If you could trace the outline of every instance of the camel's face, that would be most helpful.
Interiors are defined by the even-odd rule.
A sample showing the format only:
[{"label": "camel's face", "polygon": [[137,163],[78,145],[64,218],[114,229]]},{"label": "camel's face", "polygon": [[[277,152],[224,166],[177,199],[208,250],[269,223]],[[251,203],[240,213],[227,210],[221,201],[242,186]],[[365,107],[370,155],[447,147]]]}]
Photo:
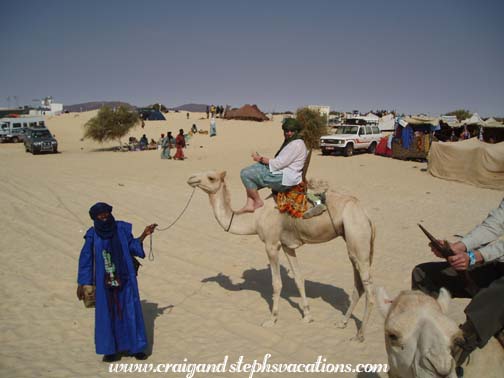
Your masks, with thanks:
[{"label": "camel's face", "polygon": [[196,174],[190,177],[187,182],[190,186],[199,188],[209,194],[214,194],[220,189],[226,174],[226,172],[209,171],[204,173]]},{"label": "camel's face", "polygon": [[[404,378],[423,377],[438,378],[443,377],[456,378],[455,363],[451,355],[451,348],[458,329],[455,323],[444,314],[448,303],[439,303],[439,301],[451,300],[445,290],[438,301],[420,292],[403,292],[395,300],[389,304],[385,322],[385,341],[391,373]],[[378,297],[379,303],[383,300]]]}]

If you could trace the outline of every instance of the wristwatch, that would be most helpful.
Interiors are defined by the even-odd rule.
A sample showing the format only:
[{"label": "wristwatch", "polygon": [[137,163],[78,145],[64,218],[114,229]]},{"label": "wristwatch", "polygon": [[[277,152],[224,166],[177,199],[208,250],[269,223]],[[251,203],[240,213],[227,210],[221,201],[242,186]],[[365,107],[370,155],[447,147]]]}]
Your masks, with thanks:
[{"label": "wristwatch", "polygon": [[473,251],[472,250],[468,250],[470,251],[467,251],[467,253],[469,257],[469,266],[471,266],[475,265],[476,261],[476,257]]}]

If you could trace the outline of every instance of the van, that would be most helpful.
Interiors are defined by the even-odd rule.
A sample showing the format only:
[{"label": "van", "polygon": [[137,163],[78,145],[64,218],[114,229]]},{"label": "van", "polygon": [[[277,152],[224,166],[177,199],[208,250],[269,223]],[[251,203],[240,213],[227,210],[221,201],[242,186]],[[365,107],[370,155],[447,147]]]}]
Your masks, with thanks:
[{"label": "van", "polygon": [[20,116],[22,117],[8,117],[0,119],[0,141],[3,142],[15,142],[13,143],[21,142],[25,139],[26,131],[30,128],[45,128],[45,122],[44,117],[36,116],[27,117]]}]

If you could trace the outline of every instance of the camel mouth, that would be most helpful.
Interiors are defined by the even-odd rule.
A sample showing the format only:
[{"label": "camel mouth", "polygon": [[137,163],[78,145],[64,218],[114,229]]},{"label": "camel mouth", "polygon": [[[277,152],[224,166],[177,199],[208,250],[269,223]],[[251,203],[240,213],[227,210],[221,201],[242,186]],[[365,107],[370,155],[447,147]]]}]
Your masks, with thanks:
[{"label": "camel mouth", "polygon": [[195,187],[197,187],[201,182],[201,180],[196,176],[192,176],[187,180],[187,184],[194,188]]}]

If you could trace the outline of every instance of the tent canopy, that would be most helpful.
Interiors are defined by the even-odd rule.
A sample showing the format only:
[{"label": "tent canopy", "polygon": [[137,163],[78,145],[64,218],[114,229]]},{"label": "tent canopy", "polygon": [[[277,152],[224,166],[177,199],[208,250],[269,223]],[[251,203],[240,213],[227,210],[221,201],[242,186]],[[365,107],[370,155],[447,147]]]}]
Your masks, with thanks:
[{"label": "tent canopy", "polygon": [[475,137],[464,141],[454,142],[433,142],[430,149],[428,157],[428,170],[434,176],[441,178],[468,183],[480,187],[500,190],[504,190],[504,142],[493,144],[486,143],[479,141]]},{"label": "tent canopy", "polygon": [[240,108],[226,111],[224,118],[229,119],[248,120],[257,121],[261,122],[269,119],[256,105],[252,105],[246,104]]},{"label": "tent canopy", "polygon": [[154,110],[148,114],[146,119],[149,120],[166,120],[166,119],[163,114],[160,111]]},{"label": "tent canopy", "polygon": [[485,121],[484,122],[485,126],[483,127],[496,128],[504,128],[504,124],[503,124],[499,122],[493,118],[490,118]]},{"label": "tent canopy", "polygon": [[407,116],[402,119],[409,124],[414,125],[438,125],[439,123],[439,118],[434,117],[430,117],[422,115],[418,115],[414,116]]},{"label": "tent canopy", "polygon": [[462,124],[467,125],[472,125],[485,126],[485,124],[484,122],[478,114],[479,113],[474,113],[471,117],[467,119],[462,121]]}]

